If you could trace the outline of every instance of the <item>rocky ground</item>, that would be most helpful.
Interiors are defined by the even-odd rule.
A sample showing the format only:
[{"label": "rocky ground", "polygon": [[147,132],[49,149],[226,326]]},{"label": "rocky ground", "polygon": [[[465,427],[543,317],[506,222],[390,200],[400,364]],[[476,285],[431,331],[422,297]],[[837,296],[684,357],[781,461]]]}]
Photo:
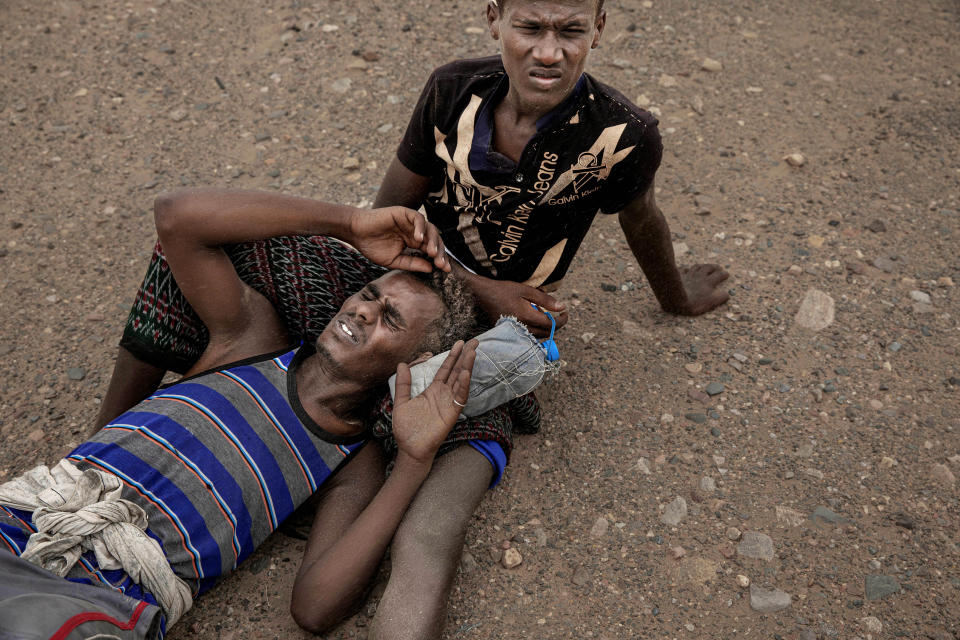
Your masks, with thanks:
[{"label": "rocky ground", "polygon": [[[446,623],[446,638],[960,638],[960,419],[960,290],[960,159],[960,7],[952,0],[797,2],[607,0],[609,24],[589,69],[659,116],[666,150],[656,189],[683,262],[720,262],[732,274],[730,304],[702,318],[676,318],[660,312],[613,218],[598,219],[561,292],[575,312],[558,342],[567,366],[540,393],[547,416],[540,435],[521,437],[503,484],[489,494],[474,519]],[[0,480],[58,456],[81,440],[107,384],[121,326],[153,244],[151,201],[160,190],[200,184],[265,189],[369,205],[429,70],[450,59],[496,52],[482,22],[482,1],[147,0],[43,3],[9,0],[0,5],[0,448]],[[277,534],[245,567],[197,605],[170,638],[302,638],[287,614],[288,594],[303,542]],[[378,600],[376,588],[366,609],[326,637],[361,639]]]}]

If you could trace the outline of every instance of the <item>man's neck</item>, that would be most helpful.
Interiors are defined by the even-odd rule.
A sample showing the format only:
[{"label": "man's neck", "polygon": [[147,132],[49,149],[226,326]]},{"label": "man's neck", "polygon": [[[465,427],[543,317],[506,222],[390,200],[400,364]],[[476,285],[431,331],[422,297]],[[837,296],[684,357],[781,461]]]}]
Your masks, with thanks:
[{"label": "man's neck", "polygon": [[318,354],[314,354],[303,360],[294,373],[298,398],[305,411],[320,427],[332,434],[339,435],[350,435],[362,431],[362,426],[356,415],[357,410],[369,399],[369,388],[335,370]]}]

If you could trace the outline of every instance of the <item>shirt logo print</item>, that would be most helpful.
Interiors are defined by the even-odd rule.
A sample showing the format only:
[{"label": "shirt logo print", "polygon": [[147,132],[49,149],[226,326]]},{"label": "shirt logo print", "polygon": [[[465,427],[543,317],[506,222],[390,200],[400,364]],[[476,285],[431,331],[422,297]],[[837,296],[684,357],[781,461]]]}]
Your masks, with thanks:
[{"label": "shirt logo print", "polygon": [[601,164],[601,160],[603,153],[603,149],[598,156],[588,151],[581,153],[575,166],[572,168],[574,189],[575,193],[579,193],[590,185],[594,181],[599,181],[601,178],[600,173],[606,169],[606,165]]}]

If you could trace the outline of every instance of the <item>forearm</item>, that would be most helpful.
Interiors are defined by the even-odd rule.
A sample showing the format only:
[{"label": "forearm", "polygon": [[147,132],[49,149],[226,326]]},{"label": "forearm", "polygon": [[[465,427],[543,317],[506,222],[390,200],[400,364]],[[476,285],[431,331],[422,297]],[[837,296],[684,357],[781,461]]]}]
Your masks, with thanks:
[{"label": "forearm", "polygon": [[350,241],[350,222],[356,208],[291,196],[263,192],[213,189],[196,189],[163,194],[157,198],[154,205],[157,228],[161,237],[188,238],[199,245],[211,247],[287,235],[327,235]]},{"label": "forearm", "polygon": [[[306,559],[297,577],[291,608],[299,625],[314,632],[321,632],[349,613],[353,604],[361,597],[374,574],[404,514],[429,472],[431,465],[413,461],[401,453],[391,474],[378,493],[338,540],[314,559]],[[324,526],[318,522],[313,526]]]},{"label": "forearm", "polygon": [[416,210],[422,205],[429,189],[429,177],[420,175],[409,170],[400,162],[399,158],[395,155],[385,174],[374,203],[374,208],[393,206],[402,206]]},{"label": "forearm", "polygon": [[627,242],[646,277],[662,309],[671,313],[685,313],[687,306],[687,298],[681,274],[676,264],[670,230],[661,212],[657,209],[640,216],[632,215],[626,211],[619,213],[619,220]]}]

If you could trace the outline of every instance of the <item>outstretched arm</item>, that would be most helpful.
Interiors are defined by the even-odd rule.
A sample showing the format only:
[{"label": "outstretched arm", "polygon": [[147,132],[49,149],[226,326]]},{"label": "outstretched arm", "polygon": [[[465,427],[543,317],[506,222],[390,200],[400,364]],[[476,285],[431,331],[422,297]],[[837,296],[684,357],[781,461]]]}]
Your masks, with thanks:
[{"label": "outstretched arm", "polygon": [[453,348],[430,386],[416,398],[410,399],[410,371],[404,363],[397,370],[396,399],[393,416],[394,433],[399,449],[392,473],[367,506],[345,529],[344,534],[334,541],[326,533],[326,527],[342,527],[344,522],[321,522],[321,516],[338,513],[321,503],[293,590],[291,613],[301,627],[316,633],[331,627],[350,612],[357,599],[362,596],[407,508],[431,469],[436,452],[459,415],[460,407],[466,403],[477,341],[472,340],[465,345],[459,341]]},{"label": "outstretched arm", "polygon": [[[228,258],[220,247],[224,245],[286,235],[329,235],[353,244],[371,260],[385,266],[423,271],[432,270],[431,261],[439,268],[448,268],[437,230],[414,211],[396,207],[368,212],[347,206],[270,193],[214,189],[200,189],[161,195],[155,202],[155,219],[161,243],[179,287],[212,333],[239,334],[247,328],[258,304],[251,302],[252,291],[241,282]],[[429,260],[404,254],[407,247],[423,251]]]},{"label": "outstretched arm", "polygon": [[729,296],[723,288],[723,283],[729,276],[718,264],[699,264],[681,269],[676,264],[669,227],[654,198],[654,184],[652,183],[646,192],[629,203],[619,214],[619,220],[627,241],[663,310],[671,313],[683,315],[701,315],[726,302]]}]

